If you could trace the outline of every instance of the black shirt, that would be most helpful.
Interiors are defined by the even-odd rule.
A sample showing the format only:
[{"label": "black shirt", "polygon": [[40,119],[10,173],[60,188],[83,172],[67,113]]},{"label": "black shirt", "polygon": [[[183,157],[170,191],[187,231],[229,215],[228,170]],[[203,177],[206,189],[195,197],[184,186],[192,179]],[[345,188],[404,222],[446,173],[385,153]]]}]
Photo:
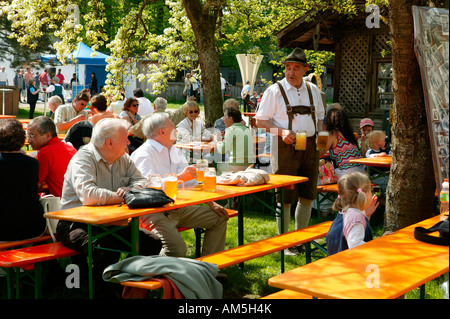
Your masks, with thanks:
[{"label": "black shirt", "polygon": [[43,209],[39,201],[38,189],[39,165],[36,159],[20,153],[0,153],[0,241],[11,241],[28,239],[36,237],[42,234],[45,230],[46,226],[46,222],[43,216]]}]

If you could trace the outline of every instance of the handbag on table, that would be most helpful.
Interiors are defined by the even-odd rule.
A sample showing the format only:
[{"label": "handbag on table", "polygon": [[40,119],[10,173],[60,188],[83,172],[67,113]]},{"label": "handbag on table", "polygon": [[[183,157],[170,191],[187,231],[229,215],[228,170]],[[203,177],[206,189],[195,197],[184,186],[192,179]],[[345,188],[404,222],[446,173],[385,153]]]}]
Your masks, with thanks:
[{"label": "handbag on table", "polygon": [[148,187],[146,188],[136,189],[132,189],[124,195],[124,200],[129,208],[150,208],[161,207],[165,205],[170,203],[174,203],[174,200],[166,195],[163,190]]},{"label": "handbag on table", "polygon": [[[447,219],[439,222],[430,228],[428,229],[421,227],[416,227],[414,231],[414,238],[420,241],[436,245],[449,246],[449,219]],[[439,237],[435,236],[428,235],[428,234],[436,231],[440,232],[439,233]]]}]

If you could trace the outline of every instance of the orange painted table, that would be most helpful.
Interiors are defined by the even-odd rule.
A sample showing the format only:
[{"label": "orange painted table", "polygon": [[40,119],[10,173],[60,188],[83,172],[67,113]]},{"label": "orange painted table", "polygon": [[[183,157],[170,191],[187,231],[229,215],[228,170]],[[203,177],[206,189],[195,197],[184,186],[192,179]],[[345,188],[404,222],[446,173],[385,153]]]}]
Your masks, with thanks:
[{"label": "orange painted table", "polygon": [[439,222],[439,216],[437,216],[399,230],[391,235],[380,237],[355,248],[349,249],[306,265],[269,279],[269,286],[296,291],[320,298],[369,299],[392,299],[400,297],[409,291],[449,271],[449,246],[431,245],[414,239],[414,228],[418,226],[428,228]]},{"label": "orange painted table", "polygon": [[[374,171],[379,174],[373,177],[377,178],[389,175],[389,171],[384,170],[381,168],[390,168],[390,167],[392,163],[392,156],[381,156],[383,157],[364,158],[348,160],[350,161],[348,162],[362,164],[366,166],[367,167],[368,175],[371,176],[371,170],[375,170]],[[377,169],[380,168],[382,169]]]},{"label": "orange painted table", "polygon": [[189,143],[177,143],[173,145],[183,150],[187,150],[192,152],[194,151],[210,153],[210,152],[214,151],[214,146],[212,145],[208,142],[193,142]]},{"label": "orange painted table", "polygon": [[363,158],[357,159],[353,159],[349,160],[349,162],[363,164],[370,167],[381,167],[388,168],[391,166],[392,162],[392,156],[381,156],[383,157]]},{"label": "orange painted table", "polygon": [[[131,244],[131,253],[136,256],[139,252],[139,235],[139,217],[145,215],[208,202],[221,200],[239,196],[243,196],[263,191],[274,189],[280,189],[282,201],[284,201],[284,188],[290,188],[299,183],[306,182],[309,178],[285,175],[270,175],[270,180],[267,184],[245,187],[222,185],[217,185],[217,192],[204,192],[202,184],[195,187],[179,190],[175,204],[169,204],[163,207],[154,208],[131,209],[125,204],[121,205],[95,206],[84,206],[51,212],[44,214],[46,218],[63,220],[88,224],[89,243],[88,257],[90,273],[92,270],[92,242],[95,238],[91,234],[93,224],[109,232],[107,225],[120,223],[125,225],[130,218],[131,220],[132,233]],[[238,216],[238,229],[239,245],[243,245],[243,222],[244,212],[240,210]],[[90,279],[90,297],[93,297],[92,288],[92,282]],[[283,214],[281,216],[283,220]]]},{"label": "orange painted table", "polygon": [[0,119],[5,119],[16,118],[16,116],[12,115],[0,115]]}]

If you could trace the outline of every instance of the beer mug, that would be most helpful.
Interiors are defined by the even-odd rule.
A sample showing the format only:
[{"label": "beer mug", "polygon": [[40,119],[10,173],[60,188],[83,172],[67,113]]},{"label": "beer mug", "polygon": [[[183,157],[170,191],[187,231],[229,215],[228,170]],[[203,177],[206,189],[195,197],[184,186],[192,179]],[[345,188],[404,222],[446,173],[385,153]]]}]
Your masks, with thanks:
[{"label": "beer mug", "polygon": [[307,138],[306,131],[304,130],[300,130],[302,131],[297,131],[296,133],[295,150],[306,150]]},{"label": "beer mug", "polygon": [[[177,174],[170,173],[165,175],[164,180],[163,186],[163,190],[167,196],[175,200],[176,200],[178,193],[178,186],[179,180]],[[184,190],[184,182],[180,180],[180,181],[182,185],[182,189]]]},{"label": "beer mug", "polygon": [[197,177],[196,178],[198,183],[202,184],[204,180],[204,175],[205,171],[208,167],[208,161],[205,159],[198,159],[196,163],[196,173]]},{"label": "beer mug", "polygon": [[153,188],[158,189],[162,189],[162,180],[161,175],[157,174],[149,174],[147,178],[147,186]]},{"label": "beer mug", "polygon": [[327,146],[328,142],[329,132],[327,131],[322,131],[318,133],[317,141],[317,145],[316,146],[318,151],[323,151],[321,152],[327,151]]},{"label": "beer mug", "polygon": [[207,168],[204,173],[204,191],[211,192],[215,192],[216,190],[216,172],[215,168]]}]

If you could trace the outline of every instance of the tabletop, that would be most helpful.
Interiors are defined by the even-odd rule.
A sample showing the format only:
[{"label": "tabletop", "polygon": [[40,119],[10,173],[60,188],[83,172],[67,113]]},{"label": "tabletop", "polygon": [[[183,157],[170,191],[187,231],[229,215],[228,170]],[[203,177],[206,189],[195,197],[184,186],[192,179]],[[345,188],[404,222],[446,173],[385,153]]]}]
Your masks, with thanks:
[{"label": "tabletop", "polygon": [[16,116],[14,115],[0,115],[0,119],[5,119],[16,118]]},{"label": "tabletop", "polygon": [[392,156],[381,156],[383,157],[363,158],[357,159],[353,159],[349,160],[349,162],[363,164],[367,166],[380,167],[385,167],[389,168],[391,166],[392,162]]},{"label": "tabletop", "polygon": [[439,216],[437,216],[399,230],[391,235],[380,237],[355,248],[349,249],[306,265],[269,279],[270,286],[302,292],[318,298],[371,299],[384,299],[397,298],[409,291],[449,271],[449,247],[429,244],[414,239],[414,228],[418,226],[428,228],[439,222]]},{"label": "tabletop", "polygon": [[195,151],[195,150],[200,151],[206,151],[204,150],[213,151],[214,149],[214,145],[213,145],[208,142],[191,142],[189,143],[177,143],[173,145],[176,146],[176,147],[184,150]]},{"label": "tabletop", "polygon": [[156,208],[131,209],[125,204],[121,205],[95,206],[84,206],[68,209],[51,212],[44,214],[45,218],[57,219],[92,224],[106,224],[115,222],[152,213],[155,213],[198,204],[244,195],[281,187],[289,187],[297,183],[306,182],[309,178],[286,175],[277,175],[271,174],[269,182],[265,184],[245,187],[224,185],[217,185],[217,192],[204,192],[202,184],[191,188],[179,189],[177,198],[174,204],[169,204],[163,207]]}]

